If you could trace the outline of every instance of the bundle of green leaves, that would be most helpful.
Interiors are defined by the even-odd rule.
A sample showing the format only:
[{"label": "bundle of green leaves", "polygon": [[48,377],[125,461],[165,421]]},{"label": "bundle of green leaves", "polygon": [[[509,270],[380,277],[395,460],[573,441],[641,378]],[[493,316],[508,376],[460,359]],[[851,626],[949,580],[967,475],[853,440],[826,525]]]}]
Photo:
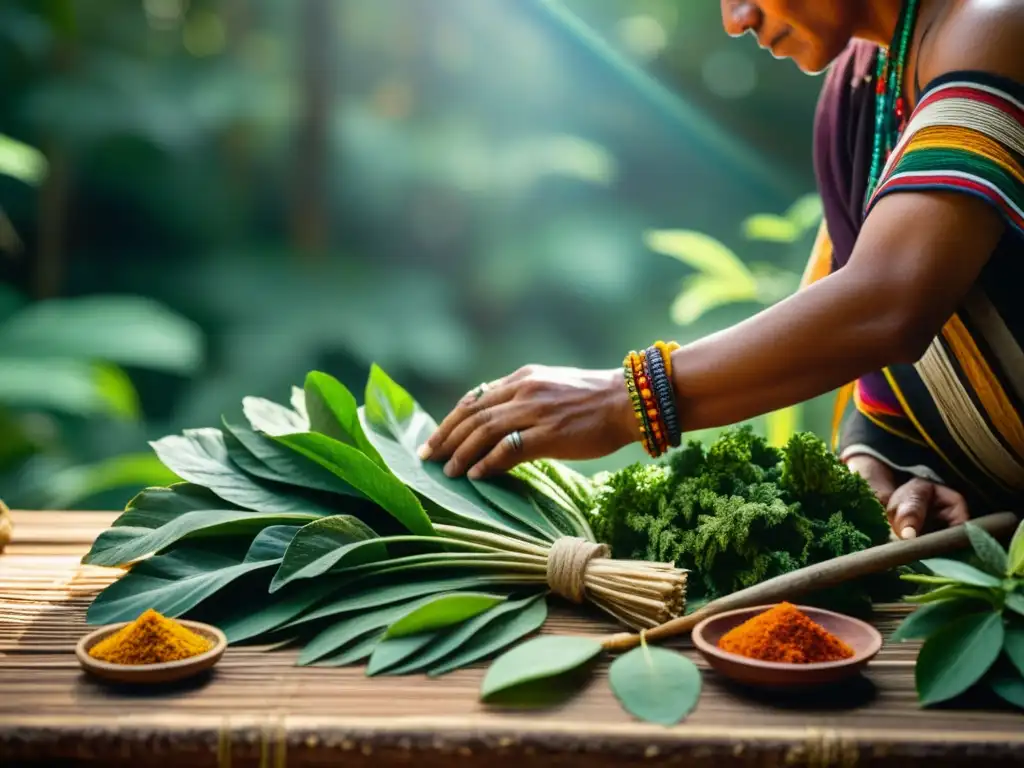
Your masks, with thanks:
[{"label": "bundle of green leaves", "polygon": [[970,523],[966,524],[977,566],[962,561],[938,558],[922,561],[933,575],[907,574],[903,579],[932,587],[930,591],[906,599],[922,605],[904,621],[891,638],[897,641],[924,640],[915,669],[916,687],[921,705],[928,706],[951,700],[974,688],[987,688],[1010,704],[1024,709],[1024,525],[1022,521],[1007,551],[983,529]]},{"label": "bundle of green leaves", "polygon": [[[840,462],[821,439],[810,433],[795,434],[781,450],[774,448],[747,426],[728,430],[708,448],[695,441],[669,455],[667,461],[657,464],[636,464],[601,478],[592,525],[598,538],[609,543],[616,556],[670,561],[692,571],[688,586],[689,605],[720,597],[786,572],[886,542],[890,533],[884,510],[866,482]],[[807,601],[854,613],[869,607],[871,601],[894,599],[906,592],[895,572],[874,576],[811,596]]]},{"label": "bundle of green leaves", "polygon": [[[587,517],[592,489],[584,478],[556,462],[531,463],[498,480],[449,479],[438,464],[421,462],[415,452],[437,425],[402,388],[374,366],[367,384],[363,408],[340,382],[316,371],[307,377],[304,389],[294,389],[290,408],[259,398],[245,398],[241,413],[225,417],[221,428],[195,429],[157,441],[153,446],[162,462],[185,482],[143,491],[96,541],[83,562],[132,568],[95,598],[87,613],[90,624],[131,621],[150,607],[169,617],[189,616],[220,626],[232,643],[258,639],[305,642],[299,664],[346,665],[368,659],[368,673],[448,672],[489,655],[539,628],[546,619],[550,559],[557,541],[595,542]],[[659,625],[682,611],[686,573],[668,564],[619,561],[600,556],[589,561],[584,577],[586,599],[630,628]]]}]

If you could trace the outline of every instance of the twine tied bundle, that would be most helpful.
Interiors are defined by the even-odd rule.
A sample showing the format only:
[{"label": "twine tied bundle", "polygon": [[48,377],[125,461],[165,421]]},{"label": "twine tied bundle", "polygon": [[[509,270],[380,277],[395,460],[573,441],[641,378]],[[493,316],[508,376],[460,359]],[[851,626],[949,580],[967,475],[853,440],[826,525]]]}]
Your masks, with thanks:
[{"label": "twine tied bundle", "polygon": [[613,559],[607,545],[575,537],[561,537],[553,543],[547,555],[546,579],[553,592],[576,604],[589,601],[627,625],[638,629],[656,626],[681,614],[685,603],[686,572],[668,563]]},{"label": "twine tied bundle", "polygon": [[590,602],[631,629],[640,630],[657,626],[682,614],[685,603],[687,572],[669,563],[614,559],[606,545],[583,538],[567,536],[558,538],[550,545],[530,542],[504,535],[442,524],[435,524],[435,528],[441,535],[490,551],[489,558],[519,584],[546,584],[553,592],[575,604]]}]

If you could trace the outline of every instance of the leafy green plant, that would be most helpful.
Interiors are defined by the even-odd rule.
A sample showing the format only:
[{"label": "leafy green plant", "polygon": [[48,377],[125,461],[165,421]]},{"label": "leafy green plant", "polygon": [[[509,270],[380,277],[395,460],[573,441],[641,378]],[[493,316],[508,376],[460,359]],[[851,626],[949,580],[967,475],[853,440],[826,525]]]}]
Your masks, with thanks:
[{"label": "leafy green plant", "polygon": [[[868,485],[837,459],[820,439],[809,433],[795,434],[778,450],[747,426],[729,429],[708,446],[692,440],[659,465],[635,464],[601,479],[593,525],[598,536],[622,556],[671,561],[692,571],[687,593],[691,600],[714,599],[778,575],[889,541],[890,530],[883,509]],[[861,610],[870,607],[870,599],[898,598],[902,584],[894,575],[880,575],[814,596],[834,609]]]},{"label": "leafy green plant", "polygon": [[197,370],[202,360],[202,337],[196,325],[149,299],[129,296],[96,296],[85,298],[50,300],[28,304],[8,290],[0,302],[9,311],[0,317],[0,470],[9,474],[8,494],[12,504],[37,507],[63,507],[111,489],[171,482],[176,478],[150,452],[130,453],[90,462],[80,461],[63,438],[63,431],[83,424],[138,424],[142,416],[137,392],[123,365],[187,376]]},{"label": "leafy green plant", "polygon": [[923,640],[915,671],[918,698],[923,706],[938,704],[954,698],[977,686],[986,687],[1009,703],[1024,709],[1024,521],[1019,527],[1007,552],[993,537],[981,528],[968,522],[966,526],[979,567],[960,561],[937,558],[921,562],[932,574],[906,574],[903,579],[933,587],[930,591],[906,599],[922,605],[902,623],[893,636],[893,641]]},{"label": "leafy green plant", "polygon": [[[419,460],[416,450],[437,426],[411,396],[375,365],[368,379],[363,407],[335,378],[313,371],[286,406],[252,396],[242,401],[243,420],[225,419],[223,429],[193,429],[154,442],[157,457],[183,482],[143,491],[96,541],[83,562],[99,565],[135,567],[97,596],[88,610],[89,623],[127,622],[149,607],[173,617],[194,616],[221,626],[232,643],[276,636],[303,643],[298,663],[332,666],[367,661],[367,674],[444,674],[503,649],[540,628],[547,616],[546,598],[552,593],[591,603],[630,628],[651,628],[682,613],[686,573],[670,564],[613,560],[593,536],[588,518],[595,491],[587,479],[554,461],[530,462],[503,478],[481,481],[447,477],[439,465]],[[622,699],[628,710],[657,721],[684,713],[675,693],[656,711],[648,712],[625,685]],[[570,641],[549,638],[547,677],[560,662],[571,668],[578,657]],[[504,663],[491,673],[495,696],[504,691],[518,675]],[[667,662],[660,652],[651,656],[661,672],[678,674],[679,662]]]}]

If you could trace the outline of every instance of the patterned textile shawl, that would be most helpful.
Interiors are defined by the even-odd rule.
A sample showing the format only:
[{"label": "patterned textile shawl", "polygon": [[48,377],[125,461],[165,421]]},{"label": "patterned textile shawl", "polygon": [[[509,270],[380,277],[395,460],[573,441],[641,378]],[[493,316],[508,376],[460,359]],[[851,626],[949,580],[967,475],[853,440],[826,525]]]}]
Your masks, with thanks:
[{"label": "patterned textile shawl", "polygon": [[[935,80],[924,89],[902,137],[889,158],[876,191],[859,217],[854,206],[865,198],[866,172],[854,164],[870,162],[870,129],[874,112],[870,74],[873,57],[857,42],[832,69],[822,94],[816,124],[815,164],[826,217],[804,276],[805,285],[842,267],[849,259],[862,222],[884,196],[907,191],[944,191],[970,195],[990,203],[1007,224],[1002,238],[973,289],[917,364],[893,366],[860,379],[840,392],[835,422],[841,454],[867,453],[909,473],[948,483],[967,495],[973,509],[989,509],[1024,500],[1024,301],[1019,294],[1024,284],[1024,85],[982,73],[956,71]],[[847,403],[852,399],[855,408],[842,423]]]}]

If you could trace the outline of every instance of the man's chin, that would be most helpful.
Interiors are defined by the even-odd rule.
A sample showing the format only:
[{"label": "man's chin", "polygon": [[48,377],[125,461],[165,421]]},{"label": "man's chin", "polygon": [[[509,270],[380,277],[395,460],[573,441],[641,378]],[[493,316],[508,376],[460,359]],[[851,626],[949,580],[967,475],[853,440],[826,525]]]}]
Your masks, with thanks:
[{"label": "man's chin", "polygon": [[809,57],[789,57],[800,71],[807,75],[814,76],[824,73],[830,66],[832,59],[826,60],[821,57],[814,57],[813,59]]}]

